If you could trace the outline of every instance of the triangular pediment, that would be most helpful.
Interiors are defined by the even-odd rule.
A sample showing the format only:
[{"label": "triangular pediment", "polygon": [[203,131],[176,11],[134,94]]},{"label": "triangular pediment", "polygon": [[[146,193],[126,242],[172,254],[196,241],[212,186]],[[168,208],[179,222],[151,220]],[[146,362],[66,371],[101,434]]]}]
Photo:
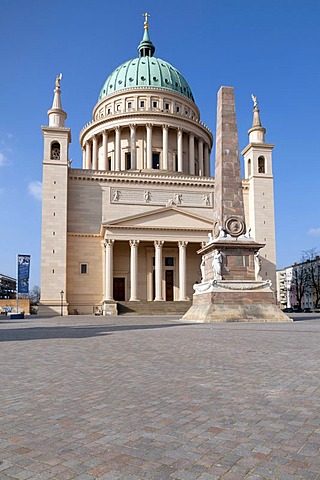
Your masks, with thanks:
[{"label": "triangular pediment", "polygon": [[179,230],[183,229],[190,230],[202,230],[207,231],[212,229],[212,222],[210,219],[199,216],[174,207],[158,209],[144,213],[121,218],[108,222],[103,223],[103,227],[114,228],[127,228],[162,229]]}]

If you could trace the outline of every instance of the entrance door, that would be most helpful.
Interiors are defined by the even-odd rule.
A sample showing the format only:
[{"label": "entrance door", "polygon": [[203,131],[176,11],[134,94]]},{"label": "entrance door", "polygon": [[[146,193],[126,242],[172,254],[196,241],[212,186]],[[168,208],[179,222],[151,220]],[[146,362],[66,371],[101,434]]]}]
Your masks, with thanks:
[{"label": "entrance door", "polygon": [[165,271],[166,289],[166,301],[173,301],[174,299],[173,295],[174,279],[174,271],[172,270],[167,270]]},{"label": "entrance door", "polygon": [[125,301],[125,278],[114,278],[113,280],[113,284],[114,300],[117,301]]}]

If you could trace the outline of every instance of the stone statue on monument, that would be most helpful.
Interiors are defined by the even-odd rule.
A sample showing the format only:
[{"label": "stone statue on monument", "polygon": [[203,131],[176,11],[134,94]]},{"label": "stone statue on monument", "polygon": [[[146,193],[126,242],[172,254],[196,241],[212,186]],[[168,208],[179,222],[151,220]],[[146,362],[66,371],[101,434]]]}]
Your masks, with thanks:
[{"label": "stone statue on monument", "polygon": [[259,251],[257,251],[254,253],[254,257],[255,275],[255,280],[261,280],[260,274],[261,266],[261,261]]},{"label": "stone statue on monument", "polygon": [[204,256],[202,256],[202,260],[200,265],[201,275],[201,282],[204,282],[205,280],[205,261]]},{"label": "stone statue on monument", "polygon": [[215,250],[212,263],[212,267],[214,275],[215,280],[221,280],[222,278],[221,274],[222,272],[222,254],[220,250]]}]

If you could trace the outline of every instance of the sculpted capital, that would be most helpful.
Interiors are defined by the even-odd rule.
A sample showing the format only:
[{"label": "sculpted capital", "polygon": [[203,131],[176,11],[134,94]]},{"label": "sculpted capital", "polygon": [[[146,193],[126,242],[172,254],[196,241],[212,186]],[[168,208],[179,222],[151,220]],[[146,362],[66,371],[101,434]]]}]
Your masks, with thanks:
[{"label": "sculpted capital", "polygon": [[115,240],[113,239],[105,239],[105,245],[106,249],[107,247],[109,248],[113,247]]},{"label": "sculpted capital", "polygon": [[162,248],[162,247],[164,243],[164,241],[156,240],[155,239],[154,244],[155,248]]},{"label": "sculpted capital", "polygon": [[181,248],[186,248],[188,244],[188,241],[179,241],[178,243],[178,247]]},{"label": "sculpted capital", "polygon": [[138,246],[140,242],[140,240],[129,240],[130,247],[132,247],[133,248]]}]

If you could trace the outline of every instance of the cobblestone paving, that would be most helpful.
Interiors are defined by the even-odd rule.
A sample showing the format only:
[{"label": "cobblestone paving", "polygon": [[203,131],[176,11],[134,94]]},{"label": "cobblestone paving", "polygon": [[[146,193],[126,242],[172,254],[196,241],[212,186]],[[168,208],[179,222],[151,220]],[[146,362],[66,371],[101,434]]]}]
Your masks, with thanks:
[{"label": "cobblestone paving", "polygon": [[283,324],[186,324],[173,317],[112,317],[77,317],[35,318],[23,321],[0,320],[0,479],[118,480],[199,480],[320,479],[320,319]]}]

